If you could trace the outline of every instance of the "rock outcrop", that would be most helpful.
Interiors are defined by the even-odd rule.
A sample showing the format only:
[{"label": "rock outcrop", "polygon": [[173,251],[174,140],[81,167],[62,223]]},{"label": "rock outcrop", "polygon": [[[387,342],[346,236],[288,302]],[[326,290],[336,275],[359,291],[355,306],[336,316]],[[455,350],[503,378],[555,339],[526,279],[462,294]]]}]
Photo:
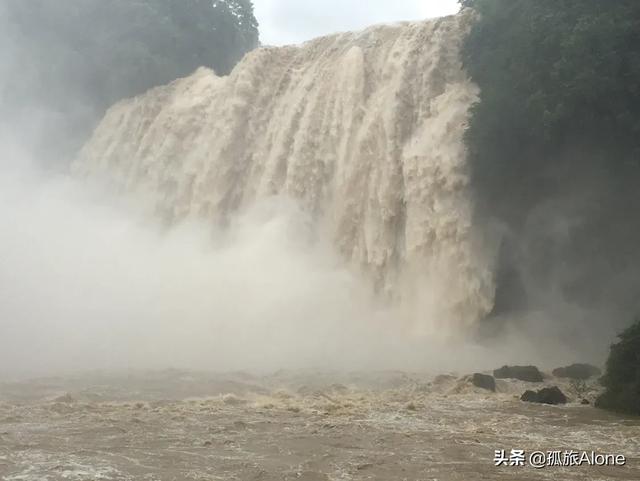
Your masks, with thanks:
[{"label": "rock outcrop", "polygon": [[553,370],[552,373],[555,377],[564,378],[568,378],[580,380],[585,380],[591,377],[600,375],[601,371],[598,367],[584,363],[575,363],[565,367],[560,367]]},{"label": "rock outcrop", "polygon": [[556,386],[543,388],[537,391],[528,390],[520,397],[521,401],[556,405],[554,404],[566,404],[567,399],[563,392]]},{"label": "rock outcrop", "polygon": [[532,365],[526,366],[508,366],[506,365],[493,371],[494,377],[498,379],[511,378],[529,382],[542,382],[543,378],[542,374],[537,367]]},{"label": "rock outcrop", "polygon": [[493,376],[488,375],[479,373],[474,373],[471,379],[472,384],[477,387],[491,391],[495,393],[496,387],[495,380]]}]

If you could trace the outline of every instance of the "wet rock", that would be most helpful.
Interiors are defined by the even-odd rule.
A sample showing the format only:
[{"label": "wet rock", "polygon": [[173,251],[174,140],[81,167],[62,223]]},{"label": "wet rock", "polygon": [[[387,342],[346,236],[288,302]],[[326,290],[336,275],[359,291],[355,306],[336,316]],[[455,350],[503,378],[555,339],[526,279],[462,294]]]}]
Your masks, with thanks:
[{"label": "wet rock", "polygon": [[590,403],[590,401],[586,399],[582,399],[581,402],[582,405],[589,405]]},{"label": "wet rock", "polygon": [[591,377],[596,376],[601,374],[601,370],[597,367],[586,363],[575,363],[568,366],[556,368],[552,372],[553,375],[560,378],[568,378],[580,380],[585,380]]},{"label": "wet rock", "polygon": [[530,390],[526,390],[522,395],[520,399],[522,400],[520,401],[531,402],[539,402],[539,400],[537,392]]},{"label": "wet rock", "polygon": [[543,382],[543,376],[536,366],[529,365],[527,366],[508,366],[506,365],[493,371],[493,376],[498,379],[511,378],[529,382]]},{"label": "wet rock", "polygon": [[529,390],[525,391],[521,397],[521,401],[556,405],[557,404],[564,404],[567,402],[567,398],[557,386],[541,389],[536,392]]},{"label": "wet rock", "polygon": [[557,386],[554,386],[549,388],[544,388],[538,391],[539,402],[547,404],[564,404],[567,402],[567,398]]},{"label": "wet rock", "polygon": [[478,373],[474,373],[472,377],[471,381],[474,386],[494,392],[496,388],[494,376]]}]

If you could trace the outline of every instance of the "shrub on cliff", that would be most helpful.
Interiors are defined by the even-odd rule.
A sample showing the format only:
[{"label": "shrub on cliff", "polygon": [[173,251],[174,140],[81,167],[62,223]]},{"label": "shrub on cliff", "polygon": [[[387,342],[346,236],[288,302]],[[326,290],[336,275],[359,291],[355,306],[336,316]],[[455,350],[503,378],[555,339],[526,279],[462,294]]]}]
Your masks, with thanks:
[{"label": "shrub on cliff", "polygon": [[619,342],[612,345],[606,367],[606,371],[601,383],[606,387],[606,391],[596,400],[596,407],[602,408],[625,413],[640,415],[640,319],[619,335]]}]

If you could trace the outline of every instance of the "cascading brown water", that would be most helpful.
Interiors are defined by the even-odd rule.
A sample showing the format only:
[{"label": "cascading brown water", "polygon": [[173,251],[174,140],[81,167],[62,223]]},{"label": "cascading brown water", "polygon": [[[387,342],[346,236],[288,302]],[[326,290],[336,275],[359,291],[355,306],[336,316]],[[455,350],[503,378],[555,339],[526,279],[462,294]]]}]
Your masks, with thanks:
[{"label": "cascading brown water", "polygon": [[468,12],[423,22],[376,26],[360,32],[326,36],[298,46],[260,48],[247,55],[228,77],[220,78],[204,67],[185,78],[112,106],[82,152],[74,168],[82,175],[107,175],[124,189],[153,191],[159,211],[173,222],[194,215],[221,222],[266,197],[280,195],[295,199],[312,218],[316,235],[328,236],[338,251],[357,271],[364,272],[378,291],[390,294],[418,318],[429,318],[437,323],[471,323],[487,313],[493,304],[493,286],[487,256],[476,243],[472,232],[468,173],[463,135],[471,106],[479,93],[462,68],[458,50],[473,18]]}]

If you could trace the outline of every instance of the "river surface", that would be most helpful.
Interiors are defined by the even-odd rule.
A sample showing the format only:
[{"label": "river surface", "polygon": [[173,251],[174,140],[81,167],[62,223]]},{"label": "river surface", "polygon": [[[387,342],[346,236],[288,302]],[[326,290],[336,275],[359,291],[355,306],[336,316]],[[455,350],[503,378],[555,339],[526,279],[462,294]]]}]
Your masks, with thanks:
[{"label": "river surface", "polygon": [[[7,481],[30,480],[288,480],[463,480],[640,480],[640,419],[617,416],[577,402],[583,398],[592,399],[597,390],[594,383],[578,392],[568,383],[548,378],[544,384],[561,386],[572,402],[564,406],[547,406],[520,402],[519,395],[533,384],[499,379],[496,394],[476,388],[462,378],[400,372],[341,373],[280,371],[269,375],[254,375],[240,372],[228,374],[164,371],[110,374],[101,373],[0,384],[0,478]],[[530,466],[495,466],[494,451],[504,449],[508,458],[512,449],[551,451],[572,450],[625,455],[627,465],[599,467],[585,466],[534,468]]]}]

